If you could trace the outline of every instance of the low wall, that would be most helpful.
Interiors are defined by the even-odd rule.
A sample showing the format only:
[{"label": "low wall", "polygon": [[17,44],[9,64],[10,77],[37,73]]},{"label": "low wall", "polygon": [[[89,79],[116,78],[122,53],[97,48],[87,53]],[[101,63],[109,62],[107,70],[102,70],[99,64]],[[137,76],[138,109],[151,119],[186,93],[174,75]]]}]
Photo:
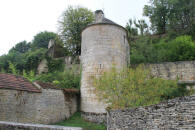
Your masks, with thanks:
[{"label": "low wall", "polygon": [[105,113],[93,113],[85,112],[81,112],[81,114],[82,118],[83,118],[87,121],[99,124],[105,124],[106,125],[107,114]]},{"label": "low wall", "polygon": [[150,106],[135,108],[136,109],[116,110],[112,110],[107,113],[107,129],[110,130],[118,130],[143,129],[172,129],[177,130],[184,129],[195,129],[195,95],[191,95],[193,96],[183,97],[177,98],[163,102],[159,104]]},{"label": "low wall", "polygon": [[69,95],[65,94],[63,90],[49,89],[42,89],[42,93],[38,93],[23,91],[14,90],[6,89],[0,89],[0,121],[8,121],[15,122],[28,123],[32,123],[49,124],[58,122],[64,120],[68,118],[74,113],[78,110],[78,99],[76,94],[71,95],[71,98]]},{"label": "low wall", "polygon": [[153,75],[157,77],[160,77],[166,79],[177,79],[178,76],[179,80],[184,81],[191,81],[195,80],[195,61],[179,61],[177,62],[165,62],[157,64],[150,64],[146,65],[149,66]]},{"label": "low wall", "polygon": [[66,127],[53,125],[49,125],[35,124],[26,124],[11,122],[6,122],[0,121],[0,130],[82,130],[82,128],[78,127]]}]

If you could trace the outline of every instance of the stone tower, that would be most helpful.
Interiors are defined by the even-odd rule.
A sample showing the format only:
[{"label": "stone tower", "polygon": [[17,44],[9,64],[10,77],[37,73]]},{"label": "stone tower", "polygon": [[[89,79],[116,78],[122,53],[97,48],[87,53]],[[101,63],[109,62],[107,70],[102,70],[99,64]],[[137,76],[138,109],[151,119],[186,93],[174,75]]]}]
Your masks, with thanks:
[{"label": "stone tower", "polygon": [[81,87],[81,106],[82,116],[87,120],[89,120],[93,122],[103,122],[103,121],[106,116],[105,117],[106,109],[105,111],[106,105],[106,104],[102,102],[98,101],[96,94],[92,91],[94,90],[92,82],[90,77],[93,76],[101,75],[101,72],[110,69],[113,65],[114,64],[116,68],[120,69],[127,66],[129,62],[130,58],[129,57],[129,45],[127,39],[127,33],[125,29],[121,26],[104,17],[104,14],[102,10],[98,10],[96,11],[95,12],[95,21],[94,23],[87,26],[82,32],[81,55],[82,72]]}]

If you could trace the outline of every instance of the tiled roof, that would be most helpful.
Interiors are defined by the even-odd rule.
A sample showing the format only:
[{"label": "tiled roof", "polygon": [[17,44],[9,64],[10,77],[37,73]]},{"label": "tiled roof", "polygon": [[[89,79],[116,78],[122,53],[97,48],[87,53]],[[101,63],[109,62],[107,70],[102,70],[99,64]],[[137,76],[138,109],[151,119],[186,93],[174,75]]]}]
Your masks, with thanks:
[{"label": "tiled roof", "polygon": [[60,89],[61,91],[61,88],[56,86],[51,83],[47,83],[38,81],[36,83],[40,85],[43,89]]},{"label": "tiled roof", "polygon": [[72,93],[79,94],[79,90],[75,89],[72,88],[72,89],[61,88],[56,86],[51,83],[44,83],[39,81],[35,82],[39,85],[44,89],[53,89],[62,90],[66,93]]},{"label": "tiled roof", "polygon": [[41,90],[39,89],[34,85],[26,79],[25,78],[21,76],[17,76],[12,74],[1,74],[0,72],[0,89],[8,89],[19,90],[33,92],[41,92]]}]

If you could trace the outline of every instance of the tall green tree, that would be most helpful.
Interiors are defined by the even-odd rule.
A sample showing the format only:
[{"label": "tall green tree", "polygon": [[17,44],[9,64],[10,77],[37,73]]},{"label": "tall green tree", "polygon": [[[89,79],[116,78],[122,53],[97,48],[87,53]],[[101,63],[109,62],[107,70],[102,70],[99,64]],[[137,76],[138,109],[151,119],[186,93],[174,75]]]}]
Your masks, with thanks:
[{"label": "tall green tree", "polygon": [[158,34],[163,34],[169,32],[174,32],[175,34],[182,35],[180,34],[194,35],[195,29],[195,14],[194,16],[195,10],[195,1],[193,0],[150,0],[150,5],[145,5],[144,8],[144,16],[148,16],[150,19],[153,31]]},{"label": "tall green tree", "polygon": [[195,1],[193,0],[169,0],[169,6],[170,10],[169,17],[169,27],[173,32],[177,32],[181,35],[182,34],[194,35],[195,31]]},{"label": "tall green tree", "polygon": [[94,16],[92,12],[86,8],[78,7],[74,8],[72,7],[68,7],[68,9],[64,11],[59,21],[59,32],[62,39],[64,43],[66,48],[69,50],[71,56],[72,55],[80,55],[81,51],[81,33],[82,29],[83,29],[89,24],[93,22],[94,18]]},{"label": "tall green tree", "polygon": [[166,27],[168,20],[168,15],[169,11],[168,6],[168,0],[150,0],[150,5],[145,5],[144,7],[144,11],[143,15],[146,16],[148,16],[150,19],[150,21],[152,25],[152,30],[157,33],[159,34],[163,34],[166,33]]},{"label": "tall green tree", "polygon": [[126,25],[126,29],[128,33],[128,39],[129,41],[133,40],[133,37],[138,35],[138,29],[134,27],[133,26],[133,20],[131,19],[129,19],[128,23]]},{"label": "tall green tree", "polygon": [[56,33],[44,31],[45,32],[41,32],[34,36],[34,38],[32,42],[32,48],[48,48],[48,44],[51,39],[55,39],[57,36],[57,34]]},{"label": "tall green tree", "polygon": [[135,19],[134,22],[135,25],[138,29],[139,27],[140,33],[143,37],[145,31],[148,27],[148,26],[145,21],[146,20],[140,19],[142,20],[138,20],[138,23]]},{"label": "tall green tree", "polygon": [[17,51],[18,52],[23,53],[27,52],[30,48],[30,43],[27,43],[27,41],[23,41],[18,43],[15,45],[16,46],[12,48],[9,52]]}]

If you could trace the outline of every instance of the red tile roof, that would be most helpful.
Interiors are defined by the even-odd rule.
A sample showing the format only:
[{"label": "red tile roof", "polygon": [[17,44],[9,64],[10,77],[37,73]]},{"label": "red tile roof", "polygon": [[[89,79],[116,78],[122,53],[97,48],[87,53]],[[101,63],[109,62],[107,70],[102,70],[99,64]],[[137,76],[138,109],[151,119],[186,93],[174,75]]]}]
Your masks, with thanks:
[{"label": "red tile roof", "polygon": [[39,89],[34,85],[26,79],[25,78],[21,76],[17,76],[12,74],[1,74],[0,72],[0,89],[8,89],[19,90],[33,92],[41,92],[41,90]]}]

